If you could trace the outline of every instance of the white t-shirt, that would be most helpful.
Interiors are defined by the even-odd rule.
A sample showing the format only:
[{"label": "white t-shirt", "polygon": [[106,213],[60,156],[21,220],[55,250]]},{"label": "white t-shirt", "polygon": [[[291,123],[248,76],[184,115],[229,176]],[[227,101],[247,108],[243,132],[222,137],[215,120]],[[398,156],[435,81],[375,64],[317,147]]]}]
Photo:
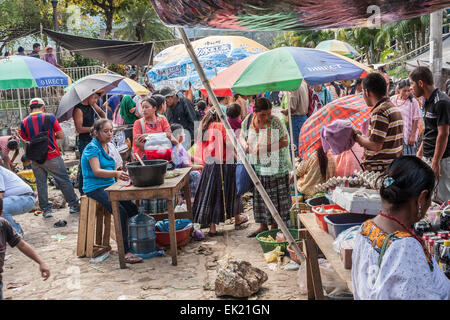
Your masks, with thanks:
[{"label": "white t-shirt", "polygon": [[[355,300],[450,300],[450,281],[442,271],[436,261],[432,257],[433,271],[431,271],[430,266],[427,262],[423,247],[414,237],[407,237],[395,240],[386,250],[381,265],[378,272],[378,267],[379,252],[370,244],[368,238],[358,233],[354,241],[354,248],[352,256],[352,280]],[[375,277],[377,270],[379,275]]]},{"label": "white t-shirt", "polygon": [[29,185],[24,182],[21,178],[11,171],[5,168],[0,166],[0,192],[5,192],[4,197],[15,196],[22,195],[28,193],[32,193],[33,191]]}]

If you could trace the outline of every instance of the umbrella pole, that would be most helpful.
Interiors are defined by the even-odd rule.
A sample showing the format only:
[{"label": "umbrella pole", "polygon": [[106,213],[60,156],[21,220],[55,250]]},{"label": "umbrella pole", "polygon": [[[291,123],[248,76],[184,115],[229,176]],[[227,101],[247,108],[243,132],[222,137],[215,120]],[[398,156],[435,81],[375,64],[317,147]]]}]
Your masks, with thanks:
[{"label": "umbrella pole", "polygon": [[20,96],[20,91],[21,90],[17,89],[18,98],[19,106],[19,110],[20,122],[22,119],[22,108]]},{"label": "umbrella pole", "polygon": [[294,170],[294,185],[295,195],[296,205],[296,209],[299,210],[298,196],[297,181],[295,165],[295,150],[294,152],[295,147],[292,124],[291,111],[289,103],[287,107],[288,109],[289,129],[290,133],[291,149],[290,147],[291,151],[292,162]]},{"label": "umbrella pole", "polygon": [[352,148],[350,149],[358,163],[362,170],[364,171],[364,169],[362,165],[361,164],[361,163],[358,158],[354,152]]},{"label": "umbrella pole", "polygon": [[302,263],[306,261],[297,244],[274,206],[266,191],[263,187],[260,181],[248,160],[242,147],[238,142],[234,132],[228,122],[224,113],[220,107],[217,99],[202,68],[193,48],[183,28],[177,27],[178,30],[182,38],[186,48],[202,81],[202,83],[207,91],[209,96],[211,99],[218,115],[221,121],[224,126],[233,146],[237,152],[238,158],[242,162],[255,186],[255,187],[262,197],[272,216],[278,225],[284,235],[293,248]]}]

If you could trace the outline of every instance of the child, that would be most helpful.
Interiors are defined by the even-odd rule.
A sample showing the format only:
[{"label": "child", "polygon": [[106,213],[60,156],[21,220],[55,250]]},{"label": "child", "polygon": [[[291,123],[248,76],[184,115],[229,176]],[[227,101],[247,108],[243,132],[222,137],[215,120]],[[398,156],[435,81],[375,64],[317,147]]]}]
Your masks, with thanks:
[{"label": "child", "polygon": [[228,106],[227,111],[227,115],[228,119],[227,119],[231,127],[234,131],[237,137],[238,135],[239,137],[239,130],[240,132],[242,122],[241,117],[241,106],[237,103],[232,103]]},{"label": "child", "polygon": [[173,162],[176,168],[192,167],[193,170],[190,173],[190,185],[191,197],[194,197],[195,193],[197,189],[200,178],[200,172],[197,170],[202,170],[203,166],[199,165],[194,165],[191,163],[190,156],[182,144],[185,136],[183,127],[179,124],[175,123],[171,125],[172,136],[179,141],[179,145],[173,146],[172,153]]},{"label": "child", "polygon": [[23,165],[23,170],[33,169],[32,168],[31,164],[31,160],[29,160],[24,154],[21,158],[21,161]]},{"label": "child", "polygon": [[1,217],[3,213],[3,199],[0,198],[0,300],[3,300],[2,288],[3,289],[2,277],[6,248],[6,242],[12,247],[18,246],[16,247],[27,256],[39,264],[39,268],[44,281],[48,279],[50,275],[49,267],[44,263],[30,245],[22,239],[12,227],[8,221]]}]

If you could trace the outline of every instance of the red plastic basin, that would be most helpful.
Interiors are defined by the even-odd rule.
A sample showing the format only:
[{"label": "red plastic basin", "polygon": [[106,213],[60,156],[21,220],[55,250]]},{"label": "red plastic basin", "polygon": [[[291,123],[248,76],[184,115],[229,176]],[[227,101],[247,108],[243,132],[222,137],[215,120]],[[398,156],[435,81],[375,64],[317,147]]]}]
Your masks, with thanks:
[{"label": "red plastic basin", "polygon": [[[189,243],[190,239],[190,232],[193,226],[192,225],[184,229],[176,231],[176,233],[177,247],[181,247]],[[170,233],[168,232],[162,232],[156,227],[155,226],[156,242],[157,244],[165,248],[170,248]]]},{"label": "red plastic basin", "polygon": [[[326,222],[325,223],[324,218],[326,215],[330,215],[330,213],[319,213],[321,209],[322,205],[318,206],[313,206],[312,210],[316,217],[316,221],[319,226],[325,231],[328,232],[328,226]],[[341,210],[345,212],[345,214],[351,213],[349,212],[343,208],[336,204],[332,204],[328,205],[324,205],[324,209],[326,210],[333,209]],[[338,213],[334,213],[332,214],[336,214]]]}]

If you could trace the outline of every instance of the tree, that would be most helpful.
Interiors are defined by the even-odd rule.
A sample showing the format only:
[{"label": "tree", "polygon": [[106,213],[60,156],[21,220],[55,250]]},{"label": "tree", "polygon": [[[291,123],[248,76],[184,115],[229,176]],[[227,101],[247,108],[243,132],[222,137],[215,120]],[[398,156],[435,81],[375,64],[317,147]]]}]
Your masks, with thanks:
[{"label": "tree", "polygon": [[170,29],[163,24],[152,7],[151,7],[147,1],[141,1],[137,0],[125,10],[124,9],[121,15],[126,25],[119,31],[119,34],[123,40],[131,40],[143,42],[174,39],[173,35]]},{"label": "tree", "polygon": [[[77,5],[82,8],[82,12],[93,16],[97,16],[100,11],[103,16],[106,27],[106,35],[111,36],[113,28],[113,23],[121,20],[119,12],[128,8],[132,2],[131,0],[65,0],[67,5],[73,4]],[[150,4],[148,1],[148,7]]]}]

